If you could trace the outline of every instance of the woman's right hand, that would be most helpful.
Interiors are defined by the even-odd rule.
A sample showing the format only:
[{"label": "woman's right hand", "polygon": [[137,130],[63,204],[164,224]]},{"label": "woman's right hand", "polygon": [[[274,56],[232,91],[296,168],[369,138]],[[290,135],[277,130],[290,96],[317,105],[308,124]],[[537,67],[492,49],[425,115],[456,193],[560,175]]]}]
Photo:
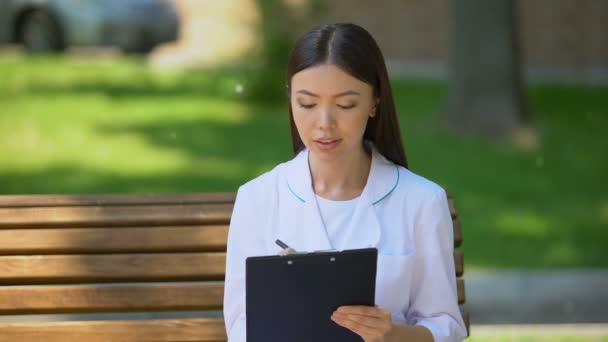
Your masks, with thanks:
[{"label": "woman's right hand", "polygon": [[291,254],[293,254],[297,253],[296,250],[290,247],[289,247],[282,250],[278,253],[279,256],[283,256]]}]

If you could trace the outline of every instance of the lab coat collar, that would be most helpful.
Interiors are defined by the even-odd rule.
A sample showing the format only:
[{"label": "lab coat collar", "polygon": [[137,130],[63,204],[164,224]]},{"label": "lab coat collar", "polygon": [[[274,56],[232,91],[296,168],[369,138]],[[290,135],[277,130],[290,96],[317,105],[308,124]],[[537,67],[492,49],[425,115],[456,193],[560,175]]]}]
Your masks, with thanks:
[{"label": "lab coat collar", "polygon": [[[279,235],[284,241],[293,246],[296,250],[310,251],[335,248],[329,240],[317,203],[312,185],[311,176],[308,161],[308,150],[303,150],[292,161],[287,164],[286,187],[289,193],[290,200],[283,204],[290,208],[284,213],[292,213],[287,217],[283,217]],[[372,163],[367,183],[359,199],[347,230],[344,240],[349,242],[345,249],[377,247],[381,236],[381,227],[374,206],[389,197],[399,182],[398,167],[383,157],[374,147],[372,153]]]},{"label": "lab coat collar", "polygon": [[[397,165],[389,161],[372,146],[372,161],[367,183],[361,195],[361,199],[367,204],[372,205],[379,203],[390,195],[396,187],[399,181],[399,173]],[[290,193],[300,202],[304,204],[310,204],[315,201],[311,175],[308,160],[309,149],[304,149],[288,164],[287,181],[287,186]]]}]

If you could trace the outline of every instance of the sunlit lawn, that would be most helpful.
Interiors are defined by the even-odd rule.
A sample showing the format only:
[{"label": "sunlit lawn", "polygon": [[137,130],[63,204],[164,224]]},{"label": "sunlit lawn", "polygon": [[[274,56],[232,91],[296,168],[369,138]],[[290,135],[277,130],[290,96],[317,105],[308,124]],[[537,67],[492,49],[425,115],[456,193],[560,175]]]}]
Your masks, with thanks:
[{"label": "sunlit lawn", "polygon": [[542,337],[536,336],[520,336],[514,337],[508,336],[486,337],[488,336],[478,337],[472,336],[465,340],[468,342],[535,342],[604,342],[608,341],[608,337],[587,337],[575,336],[574,334],[571,336],[562,336],[558,337],[552,336],[546,336]]},{"label": "sunlit lawn", "polygon": [[[248,91],[246,80],[237,72],[153,72],[134,59],[106,60],[63,58],[28,59],[0,56],[0,194],[39,193],[116,193],[234,191],[241,184],[291,157],[286,104],[252,104],[240,99]],[[411,169],[437,182],[454,194],[463,224],[467,267],[608,267],[608,189],[605,178],[608,173],[608,139],[604,136],[608,123],[608,87],[532,86],[528,91],[530,105],[540,137],[540,147],[532,152],[506,144],[459,136],[446,132],[437,123],[445,91],[444,83],[431,81],[396,81],[394,85],[404,138]],[[244,94],[237,92],[244,84]]]}]

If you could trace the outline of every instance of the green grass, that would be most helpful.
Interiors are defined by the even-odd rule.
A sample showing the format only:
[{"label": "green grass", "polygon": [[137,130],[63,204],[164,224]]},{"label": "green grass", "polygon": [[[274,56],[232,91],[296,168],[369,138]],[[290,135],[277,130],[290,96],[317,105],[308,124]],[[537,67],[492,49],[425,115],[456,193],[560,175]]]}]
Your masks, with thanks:
[{"label": "green grass", "polygon": [[562,336],[558,337],[552,336],[553,337],[546,336],[542,337],[536,336],[522,336],[512,337],[508,336],[486,337],[488,336],[479,337],[471,336],[464,341],[471,342],[538,342],[604,342],[608,341],[608,337],[592,337]]},{"label": "green grass", "polygon": [[[116,193],[234,191],[241,184],[291,157],[286,105],[245,102],[248,78],[234,71],[153,72],[135,59],[95,60],[71,57],[31,58],[0,56],[0,194],[43,193]],[[608,140],[603,133],[608,124],[608,87],[596,87],[546,85],[528,87],[529,104],[540,139],[539,148],[532,153],[503,142],[492,142],[450,133],[437,124],[446,90],[444,83],[425,81],[395,81],[394,88],[408,157],[412,170],[439,183],[454,194],[463,224],[467,267],[608,267],[605,249],[608,244],[608,189],[605,178],[608,173]],[[236,91],[238,85],[245,85],[242,94]]]}]

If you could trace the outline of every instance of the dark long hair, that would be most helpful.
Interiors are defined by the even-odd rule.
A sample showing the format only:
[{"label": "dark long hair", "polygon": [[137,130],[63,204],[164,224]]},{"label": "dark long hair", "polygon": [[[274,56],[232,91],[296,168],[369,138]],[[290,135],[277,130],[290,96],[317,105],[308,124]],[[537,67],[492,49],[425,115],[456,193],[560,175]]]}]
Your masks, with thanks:
[{"label": "dark long hair", "polygon": [[[315,66],[323,64],[334,64],[352,76],[372,86],[374,97],[379,99],[375,116],[369,118],[364,134],[364,140],[371,141],[380,153],[393,162],[407,168],[408,164],[403,146],[390,83],[383,56],[376,42],[368,31],[355,24],[324,24],[316,27],[302,35],[297,41],[290,55],[287,68],[287,92],[290,97],[292,77],[300,71]],[[298,133],[293,117],[291,103],[289,103],[290,121],[293,149],[295,154],[299,153],[305,147]]]}]

